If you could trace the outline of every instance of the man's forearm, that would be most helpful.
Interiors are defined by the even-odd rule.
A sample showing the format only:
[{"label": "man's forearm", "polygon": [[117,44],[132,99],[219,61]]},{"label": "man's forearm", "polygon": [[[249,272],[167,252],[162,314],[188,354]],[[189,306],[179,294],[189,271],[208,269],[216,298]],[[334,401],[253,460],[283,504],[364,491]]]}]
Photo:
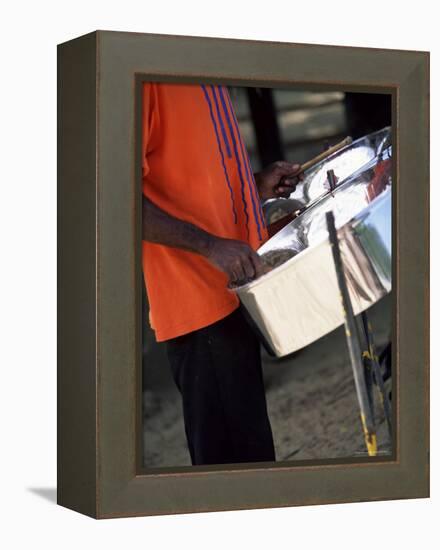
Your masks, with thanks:
[{"label": "man's forearm", "polygon": [[190,223],[171,216],[155,205],[143,195],[143,199],[142,206],[143,210],[142,221],[142,236],[143,240],[155,243],[178,248],[197,253],[206,256],[209,252],[215,239],[213,235]]},{"label": "man's forearm", "polygon": [[237,240],[217,237],[192,224],[169,215],[143,196],[143,207],[142,236],[143,240],[197,253],[203,256],[213,265],[228,276],[230,285],[235,286],[259,276],[265,272],[265,268],[258,254],[245,242]]}]

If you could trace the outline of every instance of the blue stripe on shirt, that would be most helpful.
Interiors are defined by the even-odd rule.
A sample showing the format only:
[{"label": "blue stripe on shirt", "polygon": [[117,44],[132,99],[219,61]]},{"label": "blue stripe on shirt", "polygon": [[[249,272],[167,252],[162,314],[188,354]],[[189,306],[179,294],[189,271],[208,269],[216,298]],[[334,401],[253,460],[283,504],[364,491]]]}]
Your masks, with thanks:
[{"label": "blue stripe on shirt", "polygon": [[243,205],[243,208],[246,220],[246,224],[248,239],[249,237],[249,215],[247,209],[247,204],[245,196],[244,186],[244,182],[241,163],[237,147],[237,145],[232,125],[228,111],[224,97],[222,87],[218,87],[217,89],[219,92],[222,105],[224,111],[232,142],[233,146],[234,154],[236,160],[238,171],[241,187],[241,193]]},{"label": "blue stripe on shirt", "polygon": [[252,172],[250,168],[249,158],[245,149],[237,121],[229,94],[227,94],[229,104],[233,119],[240,145],[241,152],[246,171],[247,182],[254,212],[254,216],[257,226],[258,233],[260,241],[262,240],[261,231],[261,222],[264,227],[264,222],[261,218],[261,207],[260,202]]},{"label": "blue stripe on shirt", "polygon": [[242,140],[240,132],[238,130],[238,124],[229,95],[228,96],[228,100],[231,107],[231,111],[233,114],[235,126],[237,127],[237,130],[240,137],[242,152],[245,157],[248,177],[252,179],[252,183],[251,187],[255,197],[256,197],[256,202],[258,206],[258,210],[260,215],[260,220],[263,227],[267,226],[266,225],[264,214],[262,209],[261,202],[258,192],[255,180],[250,162],[249,156]]},{"label": "blue stripe on shirt", "polygon": [[264,216],[263,210],[261,204],[261,200],[258,193],[257,187],[252,169],[250,162],[249,156],[247,154],[247,162],[248,168],[250,172],[253,184],[253,188],[256,196],[256,200],[258,205],[258,209],[260,217],[260,221],[261,221],[263,227],[266,227],[266,222]]},{"label": "blue stripe on shirt", "polygon": [[235,207],[233,191],[230,182],[225,162],[223,151],[221,145],[219,134],[213,111],[212,104],[211,100],[205,86],[201,85],[203,91],[208,105],[211,119],[215,132],[218,148],[221,157],[221,161],[223,168],[225,177],[230,193],[231,198],[232,208],[234,219],[234,223],[237,224],[237,213]]},{"label": "blue stripe on shirt", "polygon": [[220,112],[218,101],[217,97],[215,93],[214,86],[211,85],[210,87],[212,91],[215,103],[217,117],[220,123],[221,132],[223,137],[224,142],[228,158],[232,158],[229,142],[224,124],[224,122]]}]

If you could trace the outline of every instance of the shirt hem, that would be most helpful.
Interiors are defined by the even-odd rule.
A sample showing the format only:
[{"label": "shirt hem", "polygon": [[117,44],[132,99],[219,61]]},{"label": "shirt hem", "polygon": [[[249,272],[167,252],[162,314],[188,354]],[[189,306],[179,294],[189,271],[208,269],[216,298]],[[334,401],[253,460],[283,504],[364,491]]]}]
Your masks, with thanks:
[{"label": "shirt hem", "polygon": [[205,316],[198,321],[190,324],[188,323],[165,329],[167,330],[157,330],[153,328],[157,342],[163,342],[189,333],[206,327],[222,319],[234,311],[239,308],[239,302],[237,298],[237,302],[233,304],[229,303],[228,306],[217,311],[216,314],[211,317],[207,318]]}]

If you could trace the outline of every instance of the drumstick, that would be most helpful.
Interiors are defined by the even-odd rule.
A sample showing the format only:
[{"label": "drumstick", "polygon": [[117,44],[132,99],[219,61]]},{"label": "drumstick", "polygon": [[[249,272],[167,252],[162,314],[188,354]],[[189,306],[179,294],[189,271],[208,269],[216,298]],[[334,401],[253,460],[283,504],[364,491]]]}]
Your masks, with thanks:
[{"label": "drumstick", "polygon": [[348,145],[352,143],[353,139],[349,136],[346,138],[310,160],[301,165],[300,169],[298,174],[303,172],[307,170],[317,164],[331,155],[337,151]]}]

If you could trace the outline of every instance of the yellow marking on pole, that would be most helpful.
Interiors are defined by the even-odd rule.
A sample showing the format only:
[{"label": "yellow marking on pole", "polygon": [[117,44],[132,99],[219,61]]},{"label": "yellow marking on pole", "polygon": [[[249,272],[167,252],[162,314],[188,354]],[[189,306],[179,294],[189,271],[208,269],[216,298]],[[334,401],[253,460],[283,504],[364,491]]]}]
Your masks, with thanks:
[{"label": "yellow marking on pole", "polygon": [[375,432],[370,433],[367,427],[366,422],[365,415],[361,412],[361,418],[364,434],[365,441],[367,449],[369,456],[377,456],[377,440]]},{"label": "yellow marking on pole", "polygon": [[363,351],[362,356],[364,358],[368,358],[366,359],[372,360],[374,359],[377,363],[378,359],[378,356],[373,354],[371,351],[365,351],[367,350]]},{"label": "yellow marking on pole", "polygon": [[370,440],[366,440],[367,448],[369,456],[376,456],[377,454],[377,441],[375,433],[370,435]]}]

